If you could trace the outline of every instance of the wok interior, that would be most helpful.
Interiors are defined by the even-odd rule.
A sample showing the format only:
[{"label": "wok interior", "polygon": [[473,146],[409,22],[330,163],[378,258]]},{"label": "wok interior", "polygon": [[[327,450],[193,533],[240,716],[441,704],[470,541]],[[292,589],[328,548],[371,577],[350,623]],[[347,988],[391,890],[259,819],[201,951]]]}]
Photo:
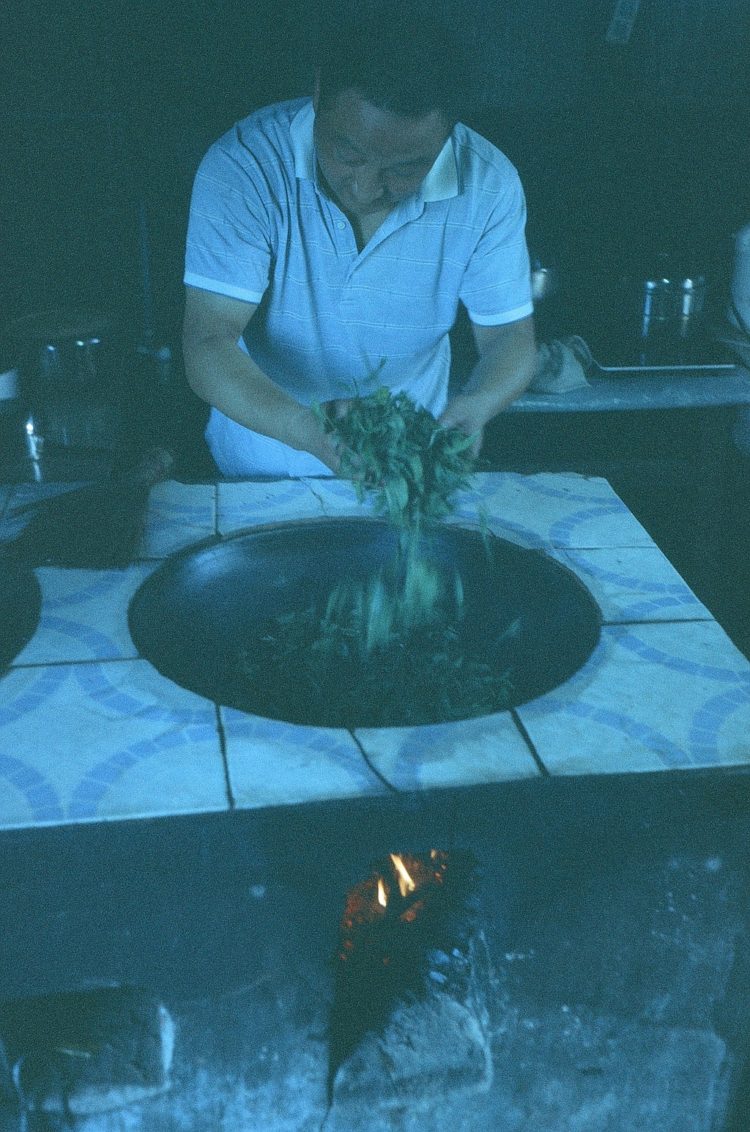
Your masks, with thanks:
[{"label": "wok interior", "polygon": [[[169,559],[142,586],[131,602],[129,617],[131,635],[141,654],[166,676],[182,686],[228,706],[253,711],[252,686],[238,691],[237,664],[242,649],[250,652],[270,618],[314,605],[322,611],[333,588],[344,579],[365,579],[393,561],[398,553],[398,533],[383,520],[346,518],[285,523],[243,531],[229,537],[202,543]],[[561,684],[577,671],[592,652],[599,638],[600,612],[592,597],[573,573],[544,554],[491,536],[485,541],[477,531],[444,525],[423,539],[422,554],[450,577],[456,568],[464,589],[464,616],[461,623],[462,645],[500,669],[511,668],[512,706],[524,703]],[[504,635],[516,619],[520,622],[518,634]],[[290,669],[288,676],[291,689],[296,674]],[[351,726],[366,726],[366,722],[352,720]],[[309,722],[316,723],[314,704]]]}]

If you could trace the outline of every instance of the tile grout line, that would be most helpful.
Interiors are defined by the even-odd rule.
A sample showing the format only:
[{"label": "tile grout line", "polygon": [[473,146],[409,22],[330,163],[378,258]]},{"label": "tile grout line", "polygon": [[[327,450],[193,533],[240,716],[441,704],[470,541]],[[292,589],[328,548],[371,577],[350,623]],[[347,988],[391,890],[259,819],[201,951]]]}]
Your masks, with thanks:
[{"label": "tile grout line", "polygon": [[74,659],[16,662],[12,662],[8,670],[22,670],[83,665],[98,665],[131,663],[146,659],[137,654],[131,656],[109,657],[85,657]]},{"label": "tile grout line", "polygon": [[232,791],[227,752],[226,734],[221,715],[221,706],[218,702],[214,702],[214,705],[217,733],[219,740],[225,782],[225,786],[228,803],[228,808],[229,812],[233,812],[236,808],[236,801]]},{"label": "tile grout line", "polygon": [[375,767],[367,753],[362,743],[357,736],[354,730],[348,730],[353,741],[359,750],[365,764],[376,778],[391,792],[399,796],[402,792],[395,786]]},{"label": "tile grout line", "polygon": [[667,625],[675,626],[712,623],[717,624],[716,618],[707,609],[707,617],[694,616],[677,618],[658,618],[640,619],[606,620],[602,621],[602,628],[607,628],[623,626],[634,626]]},{"label": "tile grout line", "polygon": [[326,518],[328,515],[326,511],[323,497],[313,486],[310,479],[305,479],[304,482],[307,488],[317,502],[320,508],[320,512],[322,517]]},{"label": "tile grout line", "polygon": [[513,720],[528,748],[531,755],[539,770],[542,777],[551,777],[550,772],[542,760],[536,749],[534,744],[525,726],[519,716],[516,708],[511,708],[510,713]]}]

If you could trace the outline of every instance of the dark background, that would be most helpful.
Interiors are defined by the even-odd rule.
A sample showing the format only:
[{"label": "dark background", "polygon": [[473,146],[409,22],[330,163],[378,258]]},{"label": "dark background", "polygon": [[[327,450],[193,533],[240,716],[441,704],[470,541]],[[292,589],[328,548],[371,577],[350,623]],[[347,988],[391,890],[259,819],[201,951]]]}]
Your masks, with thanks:
[{"label": "dark background", "polygon": [[[321,10],[328,17],[342,0],[327,0],[322,9],[298,0],[137,0],[125,5],[111,0],[27,0],[4,12],[0,124],[2,179],[0,191],[0,322],[41,308],[96,304],[139,333],[139,213],[148,217],[159,337],[171,339],[179,326],[183,238],[191,182],[199,157],[214,138],[256,106],[310,91]],[[642,0],[630,40],[622,46],[606,42],[616,0],[443,0],[442,6],[463,39],[474,65],[466,80],[477,97],[472,124],[507,152],[522,173],[529,204],[529,237],[534,250],[560,264],[569,275],[646,269],[660,251],[671,253],[687,270],[704,269],[715,287],[724,286],[731,233],[750,217],[750,151],[746,132],[750,106],[750,33],[747,0]]]},{"label": "dark background", "polygon": [[[0,322],[56,307],[90,307],[113,318],[116,338],[128,351],[144,341],[172,347],[179,432],[185,437],[181,476],[214,474],[201,438],[205,411],[180,374],[183,247],[192,176],[208,144],[254,107],[310,92],[322,15],[335,26],[339,0],[149,0],[20,0],[3,17],[3,64],[0,73]],[[665,253],[676,273],[707,275],[709,302],[723,310],[735,230],[750,219],[750,10],[746,0],[642,0],[627,43],[608,42],[617,0],[440,0],[472,62],[465,79],[475,105],[468,122],[506,151],[521,172],[528,200],[528,236],[533,253],[559,269],[562,295],[583,314],[597,309],[602,296],[623,274],[642,279]],[[502,414],[488,431],[485,454],[492,469],[569,470],[606,476],[740,647],[750,651],[750,460],[733,442],[734,409],[643,413]],[[143,233],[148,237],[154,315],[149,325],[142,314]],[[540,321],[547,336],[558,334],[543,306]],[[588,332],[573,321],[565,332]]]}]

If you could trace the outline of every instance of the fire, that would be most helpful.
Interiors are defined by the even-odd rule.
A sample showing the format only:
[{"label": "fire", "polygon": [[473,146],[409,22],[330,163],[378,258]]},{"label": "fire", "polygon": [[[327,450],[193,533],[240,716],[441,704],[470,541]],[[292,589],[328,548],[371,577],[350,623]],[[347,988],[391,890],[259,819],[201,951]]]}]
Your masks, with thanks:
[{"label": "fire", "polygon": [[[418,919],[435,898],[435,892],[442,887],[448,867],[448,853],[434,849],[424,854],[390,853],[370,876],[348,890],[341,922],[340,960],[345,961],[351,958],[358,946],[375,946],[379,931],[392,932],[394,923],[410,924]],[[383,962],[388,962],[388,951],[384,951]]]},{"label": "fire", "polygon": [[406,897],[409,892],[413,892],[417,885],[409,873],[400,855],[391,853],[389,855],[394,867],[399,888],[402,897]]}]

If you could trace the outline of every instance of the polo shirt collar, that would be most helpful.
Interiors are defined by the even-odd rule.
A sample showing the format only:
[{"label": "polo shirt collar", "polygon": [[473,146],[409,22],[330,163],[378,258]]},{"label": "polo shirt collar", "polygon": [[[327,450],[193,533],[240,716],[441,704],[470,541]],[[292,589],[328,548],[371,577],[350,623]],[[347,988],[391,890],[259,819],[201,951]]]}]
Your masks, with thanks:
[{"label": "polo shirt collar", "polygon": [[453,144],[452,135],[449,136],[430,170],[422,183],[421,195],[423,202],[439,201],[457,196],[459,191],[458,172]]},{"label": "polo shirt collar", "polygon": [[[299,109],[292,120],[290,127],[290,135],[293,155],[295,174],[297,178],[311,180],[317,184],[316,168],[313,136],[314,110],[311,99]],[[457,196],[459,191],[458,172],[451,135],[447,140],[423,182],[419,196],[423,202],[439,201]]]},{"label": "polo shirt collar", "polygon": [[315,115],[312,100],[308,100],[297,112],[290,123],[290,134],[296,178],[316,181],[313,134],[313,125]]}]

